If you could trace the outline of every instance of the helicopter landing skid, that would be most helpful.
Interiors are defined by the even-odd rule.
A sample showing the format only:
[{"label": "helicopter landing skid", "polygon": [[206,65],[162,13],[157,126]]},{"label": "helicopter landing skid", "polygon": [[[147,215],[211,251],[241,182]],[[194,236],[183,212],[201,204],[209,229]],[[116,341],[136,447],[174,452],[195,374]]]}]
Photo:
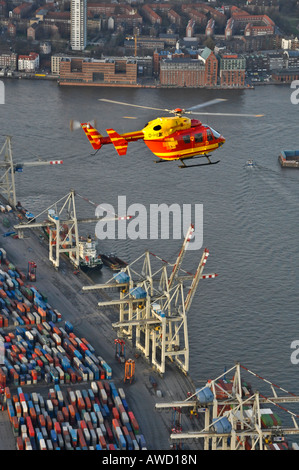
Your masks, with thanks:
[{"label": "helicopter landing skid", "polygon": [[210,165],[219,163],[220,160],[214,162],[210,161],[210,155],[201,155],[197,157],[192,157],[195,158],[201,158],[206,157],[208,161],[207,163],[202,163],[190,165],[186,165],[183,159],[182,161],[181,159],[182,165],[179,165],[179,168],[183,168],[196,167]]}]

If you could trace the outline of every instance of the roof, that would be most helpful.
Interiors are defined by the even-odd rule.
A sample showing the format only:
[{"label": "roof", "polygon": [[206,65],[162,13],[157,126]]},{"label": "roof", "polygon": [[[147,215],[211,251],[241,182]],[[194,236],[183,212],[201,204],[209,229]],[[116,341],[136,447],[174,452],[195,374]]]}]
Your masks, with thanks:
[{"label": "roof", "polygon": [[205,60],[209,57],[212,52],[212,50],[207,47],[205,47],[201,54],[201,57]]}]

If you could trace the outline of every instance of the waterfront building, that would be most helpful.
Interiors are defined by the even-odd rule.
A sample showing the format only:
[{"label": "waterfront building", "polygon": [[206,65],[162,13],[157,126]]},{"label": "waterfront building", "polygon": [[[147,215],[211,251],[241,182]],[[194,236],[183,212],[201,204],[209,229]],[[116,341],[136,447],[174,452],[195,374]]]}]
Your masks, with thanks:
[{"label": "waterfront building", "polygon": [[243,87],[245,83],[246,60],[244,56],[235,54],[224,54],[220,59],[220,85],[227,87]]},{"label": "waterfront building", "polygon": [[106,59],[100,60],[85,58],[73,58],[65,57],[60,59],[59,66],[60,80],[60,84],[63,85],[67,84],[80,85],[115,86],[137,86],[137,62],[135,59],[121,58]]},{"label": "waterfront building", "polygon": [[34,52],[30,52],[29,55],[19,55],[18,60],[18,69],[19,71],[32,72],[36,71],[39,67],[39,54],[38,54]]},{"label": "waterfront building", "polygon": [[87,44],[87,0],[71,0],[71,46],[72,50],[80,51],[84,50]]}]

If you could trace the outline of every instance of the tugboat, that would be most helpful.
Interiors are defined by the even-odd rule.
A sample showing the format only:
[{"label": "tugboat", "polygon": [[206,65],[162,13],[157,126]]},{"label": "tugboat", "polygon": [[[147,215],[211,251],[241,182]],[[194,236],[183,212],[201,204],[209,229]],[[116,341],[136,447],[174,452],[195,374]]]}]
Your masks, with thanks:
[{"label": "tugboat", "polygon": [[91,236],[88,236],[86,241],[79,241],[79,245],[80,267],[83,271],[93,269],[102,269],[103,265],[103,262],[100,255],[97,254],[96,246],[96,242],[92,240]]}]

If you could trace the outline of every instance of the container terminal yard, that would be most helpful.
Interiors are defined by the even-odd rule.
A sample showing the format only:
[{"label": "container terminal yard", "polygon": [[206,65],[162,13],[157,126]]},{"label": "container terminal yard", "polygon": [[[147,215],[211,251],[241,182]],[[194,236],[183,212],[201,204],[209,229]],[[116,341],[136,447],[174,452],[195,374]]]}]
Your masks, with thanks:
[{"label": "container terminal yard", "polygon": [[[69,203],[72,209],[67,220],[61,211],[47,208],[48,219],[39,222],[16,202],[13,174],[14,164],[9,150],[2,165],[6,173],[1,189],[0,220],[0,301],[1,305],[0,324],[1,365],[0,370],[1,409],[0,414],[0,450],[102,449],[109,450],[234,450],[285,450],[299,448],[294,440],[299,431],[296,412],[285,409],[286,404],[297,404],[299,397],[264,379],[238,363],[216,379],[208,378],[205,386],[196,389],[189,375],[189,353],[187,315],[199,280],[213,278],[217,275],[203,273],[209,253],[204,249],[195,275],[179,274],[185,250],[192,233],[191,226],[170,272],[166,262],[152,253],[146,253],[111,276],[111,282],[96,286],[80,268],[77,223],[73,190],[63,200],[63,209]],[[253,388],[249,379],[243,377],[244,372],[270,386],[271,393],[266,396]],[[60,222],[67,226],[69,238],[59,239]],[[185,279],[191,280],[191,285],[185,297],[182,285]],[[162,265],[158,277],[153,265],[158,260]],[[282,412],[287,415],[286,426],[281,416]],[[49,229],[49,239],[45,234],[44,227]]]},{"label": "container terminal yard", "polygon": [[[128,413],[132,411],[139,429],[138,434],[144,436],[142,443],[138,443],[138,448],[142,447],[150,449],[170,449],[171,417],[155,411],[157,393],[169,400],[175,399],[179,396],[183,401],[194,388],[190,379],[181,373],[174,365],[170,364],[169,369],[163,380],[156,374],[142,357],[135,358],[133,350],[126,343],[126,355],[134,358],[135,366],[134,383],[124,383],[124,365],[115,356],[115,332],[111,327],[112,313],[108,316],[97,307],[98,302],[103,299],[95,292],[84,294],[81,287],[91,284],[89,278],[82,272],[78,275],[74,273],[74,267],[67,258],[61,260],[59,270],[55,269],[49,259],[49,252],[47,244],[39,232],[31,231],[22,239],[3,235],[8,233],[3,221],[9,219],[12,226],[18,222],[16,211],[0,214],[0,230],[2,241],[2,250],[10,264],[27,276],[28,266],[28,260],[34,259],[36,266],[36,282],[28,283],[45,296],[49,305],[61,314],[61,320],[54,325],[66,329],[65,322],[69,322],[73,327],[73,331],[77,337],[84,338],[107,363],[112,370],[112,379],[108,379],[124,392]],[[34,376],[26,374],[20,386],[21,374],[14,380],[8,377],[6,385],[10,390],[11,399],[17,396],[20,403],[18,391],[21,387],[23,394],[29,394],[33,391],[42,395],[46,401],[50,389],[54,388],[55,379],[47,377],[50,383],[45,383],[45,377],[34,384]],[[0,413],[1,424],[0,429],[0,449],[11,449],[16,447],[16,434],[20,432],[20,422],[16,432],[8,418],[9,412],[7,408],[10,399],[5,399],[5,411]],[[61,391],[71,388],[75,393],[77,389],[91,390],[90,382],[85,383],[79,379],[77,374],[74,385],[69,377],[69,384],[59,384]],[[10,319],[7,327],[2,319],[1,335],[6,339],[10,335],[16,335],[16,328]],[[40,325],[35,324],[33,319],[32,327],[39,331]],[[3,269],[8,267],[3,259]],[[15,417],[19,415],[15,409]],[[65,376],[62,382],[67,381]],[[27,360],[23,358],[25,365]],[[115,443],[115,437],[111,440]]]}]

